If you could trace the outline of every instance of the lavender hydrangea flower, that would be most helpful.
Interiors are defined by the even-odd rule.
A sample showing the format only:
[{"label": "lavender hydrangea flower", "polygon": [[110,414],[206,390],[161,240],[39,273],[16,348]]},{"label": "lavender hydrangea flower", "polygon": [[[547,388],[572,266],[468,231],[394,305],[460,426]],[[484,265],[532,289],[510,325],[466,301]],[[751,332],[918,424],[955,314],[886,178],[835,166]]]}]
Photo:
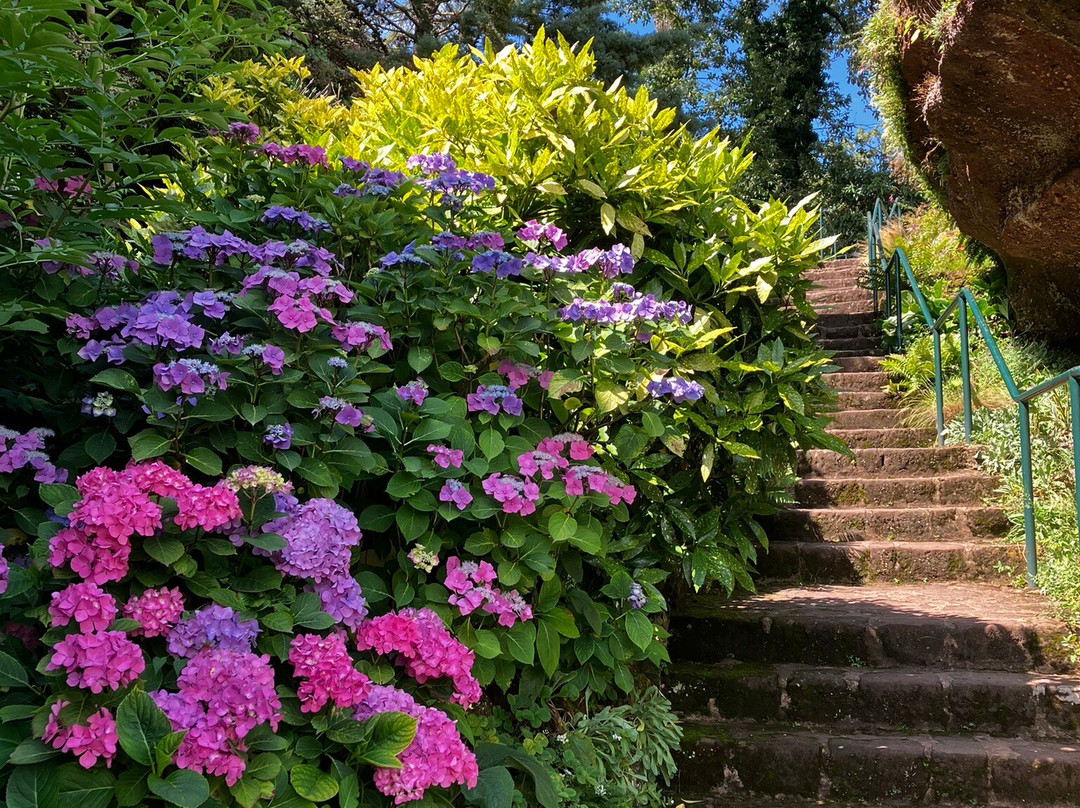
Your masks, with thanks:
[{"label": "lavender hydrangea flower", "polygon": [[633,582],[630,587],[630,591],[627,602],[633,610],[640,610],[647,604],[648,599],[644,592],[643,587],[638,582]]},{"label": "lavender hydrangea flower", "polygon": [[428,395],[428,386],[422,379],[418,379],[396,388],[396,393],[404,402],[411,402],[417,406],[422,405]]},{"label": "lavender hydrangea flower", "polygon": [[250,651],[255,638],[259,632],[258,620],[242,621],[233,609],[215,603],[198,610],[171,630],[167,639],[168,651],[175,656],[191,658],[207,645],[227,651],[242,652]]},{"label": "lavender hydrangea flower", "polygon": [[301,211],[291,207],[275,205],[268,208],[260,219],[264,223],[272,223],[283,222],[287,224],[294,224],[307,232],[322,232],[330,229],[330,225],[326,220],[312,216],[305,211]]},{"label": "lavender hydrangea flower", "polygon": [[659,381],[648,382],[647,391],[652,397],[657,398],[669,396],[677,403],[682,403],[686,401],[698,401],[704,394],[704,389],[702,385],[696,382],[676,377],[669,377]]},{"label": "lavender hydrangea flower", "polygon": [[288,450],[291,446],[291,440],[293,436],[293,430],[290,424],[284,423],[267,427],[264,433],[264,441],[275,449],[282,450]]},{"label": "lavender hydrangea flower", "polygon": [[220,370],[217,365],[194,359],[180,359],[167,364],[161,363],[154,365],[153,370],[155,381],[161,390],[166,391],[178,388],[184,396],[195,396],[206,392],[216,386],[219,390],[226,390],[229,373]]},{"label": "lavender hydrangea flower", "polygon": [[480,385],[475,392],[467,395],[467,407],[469,412],[485,411],[493,415],[498,415],[501,406],[502,411],[510,415],[521,416],[523,402],[509,387],[502,385]]},{"label": "lavender hydrangea flower", "polygon": [[494,271],[497,278],[505,278],[520,275],[524,264],[522,260],[500,250],[491,250],[491,251],[474,256],[472,263],[472,272],[477,273],[489,274]]}]

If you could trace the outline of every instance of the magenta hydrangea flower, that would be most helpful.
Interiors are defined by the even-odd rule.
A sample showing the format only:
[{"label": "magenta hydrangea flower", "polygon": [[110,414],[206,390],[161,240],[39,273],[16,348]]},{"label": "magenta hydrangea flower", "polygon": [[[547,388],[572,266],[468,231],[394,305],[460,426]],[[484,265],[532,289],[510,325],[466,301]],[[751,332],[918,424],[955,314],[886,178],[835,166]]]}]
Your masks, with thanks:
[{"label": "magenta hydrangea flower", "polygon": [[85,198],[93,193],[93,187],[84,175],[74,175],[56,179],[49,179],[43,176],[36,177],[33,182],[34,189],[43,192],[56,194],[68,198]]},{"label": "magenta hydrangea flower", "polygon": [[49,610],[53,626],[67,626],[73,619],[81,632],[105,631],[115,619],[117,611],[115,598],[105,592],[95,584],[87,582],[70,584],[66,589],[52,594]]},{"label": "magenta hydrangea flower", "polygon": [[454,690],[451,700],[468,708],[482,697],[480,686],[472,675],[474,656],[471,651],[451,635],[438,615],[427,609],[403,609],[365,621],[356,632],[357,648],[362,651],[372,650],[381,655],[392,655],[396,664],[403,666],[407,674],[420,683],[446,678],[451,680]]},{"label": "magenta hydrangea flower", "polygon": [[608,497],[610,503],[613,507],[621,502],[631,504],[636,497],[636,489],[631,485],[625,483],[596,466],[581,465],[570,467],[563,476],[567,494],[573,496],[582,496],[586,494],[586,485],[589,493],[600,493]]},{"label": "magenta hydrangea flower", "polygon": [[297,689],[302,712],[318,712],[330,701],[337,708],[356,707],[362,703],[371,687],[370,679],[355,669],[346,645],[346,635],[338,630],[327,637],[311,634],[302,634],[295,637],[291,644],[289,659],[294,668],[294,676],[304,680]]},{"label": "magenta hydrangea flower", "polygon": [[179,511],[175,519],[176,524],[183,529],[192,529],[198,527],[208,532],[238,525],[242,514],[236,493],[224,482],[219,482],[212,486],[192,484],[187,488],[179,491],[175,496]]},{"label": "magenta hydrangea flower", "polygon": [[64,670],[67,674],[66,682],[69,686],[87,689],[96,694],[126,686],[134,682],[146,667],[141,650],[120,631],[104,631],[69,635],[55,644],[52,657],[45,670]]},{"label": "magenta hydrangea flower", "polygon": [[178,693],[157,691],[150,694],[168,717],[174,731],[186,733],[173,760],[179,767],[224,778],[227,785],[234,785],[246,770],[246,761],[242,755],[247,749],[244,739],[256,727],[267,723],[275,732],[281,717],[281,704],[275,690],[274,674],[269,656],[217,648],[206,648],[190,660],[178,677]]},{"label": "magenta hydrangea flower", "polygon": [[283,294],[275,299],[267,308],[274,313],[282,326],[290,330],[296,331],[302,334],[309,332],[315,328],[320,318],[328,324],[334,324],[333,315],[329,310],[316,304],[311,295],[305,294],[295,297]]},{"label": "magenta hydrangea flower", "polygon": [[510,415],[521,416],[523,402],[509,387],[501,385],[480,385],[474,393],[470,393],[466,396],[468,412],[477,412],[482,411],[494,415],[498,414],[501,406],[502,411]]},{"label": "magenta hydrangea flower", "polygon": [[411,402],[417,406],[421,406],[428,395],[428,386],[422,379],[418,379],[396,388],[396,393],[404,402]]},{"label": "magenta hydrangea flower", "polygon": [[9,563],[4,557],[3,553],[5,548],[3,544],[0,544],[0,595],[5,593],[9,584]]},{"label": "magenta hydrangea flower", "polygon": [[535,503],[540,499],[539,488],[534,482],[499,473],[494,473],[485,478],[482,484],[483,490],[501,504],[505,513],[516,513],[522,516],[526,516],[536,511]]},{"label": "magenta hydrangea flower", "polygon": [[542,388],[546,389],[553,373],[542,371],[535,367],[521,363],[515,363],[509,360],[503,360],[498,364],[497,372],[506,379],[508,387],[512,392],[527,385],[530,380],[534,378],[538,380]]},{"label": "magenta hydrangea flower", "polygon": [[464,454],[462,450],[457,450],[442,446],[432,444],[427,447],[427,451],[434,455],[433,460],[434,464],[440,468],[447,469],[451,467],[459,468],[463,465]]},{"label": "magenta hydrangea flower", "polygon": [[131,635],[150,637],[164,636],[178,623],[184,610],[184,602],[181,592],[176,588],[170,589],[163,587],[159,589],[148,589],[142,595],[129,599],[123,610],[124,617],[135,620],[140,623],[140,628],[132,631]]},{"label": "magenta hydrangea flower", "polygon": [[525,477],[531,479],[539,472],[546,481],[554,478],[556,471],[563,470],[569,467],[569,461],[560,455],[547,452],[538,449],[518,455],[517,460],[520,472]]},{"label": "magenta hydrangea flower", "polygon": [[474,788],[478,779],[478,769],[475,755],[465,746],[454,722],[441,710],[420,705],[408,694],[389,686],[374,686],[353,715],[361,721],[383,712],[403,712],[417,719],[417,730],[414,739],[399,757],[401,769],[376,767],[373,782],[382,794],[392,797],[396,805],[422,799],[427,789],[436,786],[448,788],[456,784],[468,788]]},{"label": "magenta hydrangea flower", "polygon": [[382,350],[387,351],[392,349],[392,343],[388,333],[384,327],[360,321],[354,321],[336,325],[331,329],[331,335],[341,346],[344,351],[349,352],[355,349],[365,351],[377,343]]},{"label": "magenta hydrangea flower", "polygon": [[299,144],[286,147],[273,142],[268,142],[254,150],[286,165],[299,164],[311,167],[319,166],[324,168],[329,167],[325,150],[321,147],[304,144]]},{"label": "magenta hydrangea flower", "polygon": [[531,252],[525,256],[525,262],[547,274],[580,274],[597,269],[600,275],[609,279],[614,278],[621,274],[629,274],[633,272],[635,262],[631,250],[624,245],[617,244],[607,250],[591,248],[574,255],[562,256],[545,256]]},{"label": "magenta hydrangea flower", "polygon": [[249,652],[260,629],[257,620],[242,621],[233,609],[217,604],[209,604],[175,626],[167,635],[168,652],[179,657],[193,658],[208,647],[231,652]]},{"label": "magenta hydrangea flower", "polygon": [[258,364],[269,368],[273,376],[280,376],[283,372],[285,361],[285,352],[277,346],[261,344],[255,344],[242,348],[241,353],[252,358]]},{"label": "magenta hydrangea flower", "polygon": [[106,708],[102,708],[88,717],[85,725],[76,724],[69,727],[62,726],[59,721],[60,712],[71,703],[62,699],[53,704],[42,736],[43,740],[55,749],[67,752],[77,757],[80,765],[85,769],[90,769],[102,758],[110,769],[118,747],[118,739],[115,721],[111,712]]},{"label": "magenta hydrangea flower", "polygon": [[229,124],[226,130],[211,130],[209,134],[224,137],[244,145],[251,145],[257,142],[261,134],[259,127],[255,123],[247,122],[234,122]]},{"label": "magenta hydrangea flower", "polygon": [[459,511],[464,511],[473,500],[472,496],[468,489],[464,484],[457,480],[452,479],[446,481],[440,491],[439,500],[446,503],[451,503],[455,505]]}]

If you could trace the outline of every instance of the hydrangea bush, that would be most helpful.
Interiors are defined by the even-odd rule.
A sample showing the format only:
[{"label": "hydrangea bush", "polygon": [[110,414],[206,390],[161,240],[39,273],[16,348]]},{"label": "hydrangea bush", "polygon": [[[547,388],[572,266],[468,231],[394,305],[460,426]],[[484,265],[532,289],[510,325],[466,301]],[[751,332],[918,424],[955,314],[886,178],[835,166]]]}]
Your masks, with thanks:
[{"label": "hydrangea bush", "polygon": [[[745,299],[761,290],[734,280],[713,300],[677,275],[697,261],[676,244],[668,257],[579,227],[571,215],[526,215],[508,200],[521,189],[434,148],[410,155],[278,138],[249,121],[228,123],[203,113],[206,132],[170,131],[175,156],[135,190],[116,173],[118,155],[49,150],[47,162],[13,153],[0,235],[8,272],[1,280],[0,486],[0,777],[9,807],[59,805],[296,806],[472,803],[494,808],[518,804],[605,803],[606,781],[620,800],[655,805],[679,736],[666,701],[631,699],[665,659],[662,586],[672,569],[699,587],[709,574],[731,586],[752,557],[755,520],[788,467],[747,472],[771,447],[789,459],[798,440],[815,441],[814,386],[824,361],[810,353],[790,363],[781,342],[748,338]],[[796,210],[780,225],[775,205],[766,214],[792,262],[805,252],[809,214]],[[722,486],[743,486],[745,495],[717,506],[716,466],[738,470]],[[793,327],[798,315],[777,300],[769,328]],[[625,710],[587,718],[594,706],[632,702]],[[46,35],[60,26],[48,10],[35,20]]]}]

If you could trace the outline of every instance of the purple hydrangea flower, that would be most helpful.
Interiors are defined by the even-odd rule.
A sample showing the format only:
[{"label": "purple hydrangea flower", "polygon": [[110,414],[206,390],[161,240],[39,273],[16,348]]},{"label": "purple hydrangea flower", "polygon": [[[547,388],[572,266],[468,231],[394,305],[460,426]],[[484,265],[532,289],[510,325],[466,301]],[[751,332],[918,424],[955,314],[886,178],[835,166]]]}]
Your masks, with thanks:
[{"label": "purple hydrangea flower", "polygon": [[291,440],[293,436],[293,430],[290,424],[284,423],[267,427],[264,433],[264,441],[275,449],[282,450],[288,450],[291,446]]},{"label": "purple hydrangea flower", "polygon": [[669,377],[659,381],[648,382],[647,391],[654,399],[669,395],[675,402],[680,403],[687,401],[698,401],[704,394],[704,389],[702,385],[696,382],[676,377]]},{"label": "purple hydrangea flower", "polygon": [[446,481],[440,491],[439,498],[442,502],[455,504],[459,511],[464,511],[473,499],[472,495],[464,484],[457,480],[452,479]]},{"label": "purple hydrangea flower", "polygon": [[480,385],[475,392],[467,395],[467,406],[469,412],[485,411],[493,415],[499,414],[501,404],[502,411],[508,414],[517,416],[522,414],[522,401],[509,387],[502,385]]},{"label": "purple hydrangea flower", "polygon": [[194,359],[180,359],[167,364],[159,363],[153,367],[155,381],[161,390],[168,391],[178,387],[183,396],[195,396],[206,392],[215,386],[221,390],[226,390],[229,373],[221,371],[217,365]]},{"label": "purple hydrangea flower", "polygon": [[422,379],[418,379],[397,388],[396,392],[399,398],[406,402],[411,402],[417,406],[421,406],[428,395],[428,386]]},{"label": "purple hydrangea flower", "polygon": [[259,631],[258,620],[242,621],[233,609],[216,604],[211,604],[200,609],[169,631],[167,642],[169,652],[175,656],[192,658],[207,645],[223,650],[237,652],[249,652]]},{"label": "purple hydrangea flower", "polygon": [[319,232],[329,230],[330,226],[326,220],[314,217],[305,211],[301,211],[291,207],[274,205],[267,209],[261,218],[262,222],[269,223],[283,222],[289,224],[294,224],[307,232]]},{"label": "purple hydrangea flower", "polygon": [[520,275],[523,267],[523,260],[498,250],[493,250],[475,255],[472,261],[472,272],[477,273],[490,274],[493,270],[498,278],[503,278]]},{"label": "purple hydrangea flower", "polygon": [[638,582],[633,582],[630,587],[630,592],[626,602],[635,610],[639,610],[647,604],[648,599],[644,592],[643,587]]}]

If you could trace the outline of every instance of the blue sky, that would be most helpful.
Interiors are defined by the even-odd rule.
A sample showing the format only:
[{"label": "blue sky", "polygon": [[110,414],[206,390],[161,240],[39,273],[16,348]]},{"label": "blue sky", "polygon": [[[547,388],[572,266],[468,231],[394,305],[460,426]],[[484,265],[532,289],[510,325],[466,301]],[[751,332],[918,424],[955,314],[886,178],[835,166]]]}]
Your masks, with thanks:
[{"label": "blue sky", "polygon": [[841,56],[834,57],[830,66],[830,75],[845,96],[849,99],[849,112],[852,122],[858,127],[869,129],[878,124],[876,114],[867,105],[865,101],[860,95],[858,89],[849,82],[846,59]]}]

